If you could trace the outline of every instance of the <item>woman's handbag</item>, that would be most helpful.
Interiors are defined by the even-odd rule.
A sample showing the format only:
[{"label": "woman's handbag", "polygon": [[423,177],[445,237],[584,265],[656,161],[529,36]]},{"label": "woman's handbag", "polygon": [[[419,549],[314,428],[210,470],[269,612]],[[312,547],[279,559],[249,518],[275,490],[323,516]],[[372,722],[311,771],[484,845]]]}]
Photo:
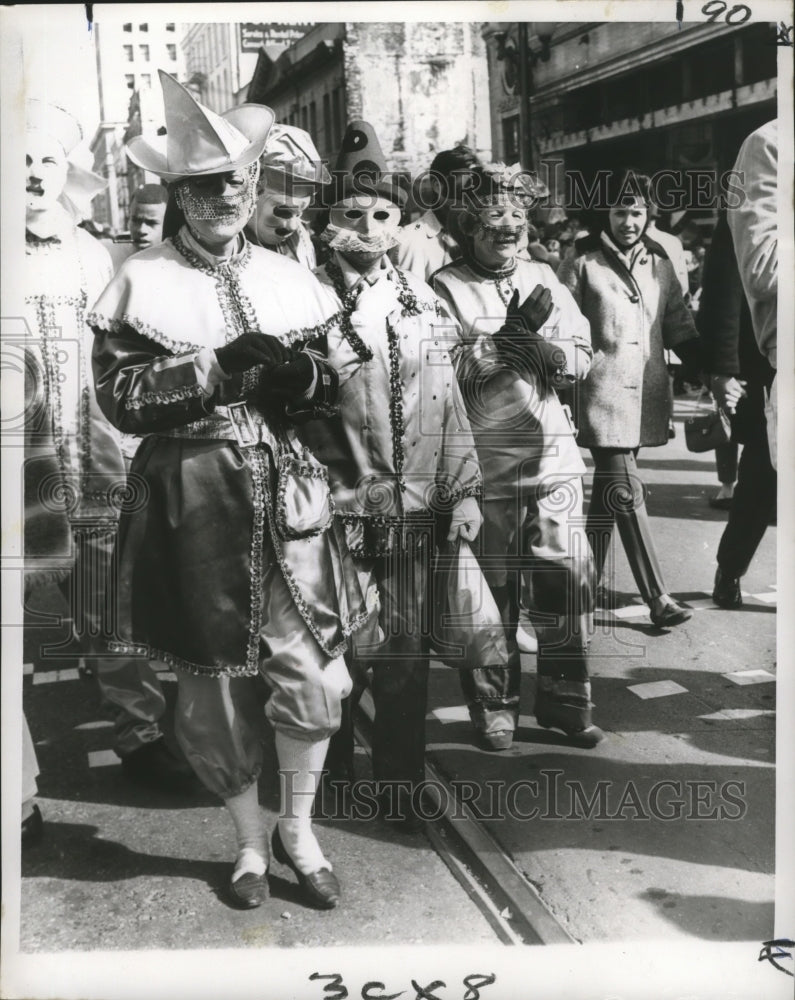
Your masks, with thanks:
[{"label": "woman's handbag", "polygon": [[497,605],[480,568],[478,561],[467,542],[460,538],[451,543],[445,543],[436,559],[434,569],[434,620],[432,644],[438,658],[448,666],[465,669],[507,665],[508,656],[503,625]]},{"label": "woman's handbag", "polygon": [[[707,412],[691,415],[685,422],[685,434],[686,446],[689,451],[695,453],[701,453],[711,451],[721,445],[728,443],[731,437],[731,426],[727,414],[712,401]],[[700,406],[708,393],[705,389],[699,397],[696,405]]]},{"label": "woman's handbag", "polygon": [[330,489],[327,469],[317,461],[306,447],[299,455],[287,445],[282,445],[276,456],[276,476],[275,519],[278,532],[284,540],[292,540],[310,537],[324,532],[331,524],[334,507]]}]

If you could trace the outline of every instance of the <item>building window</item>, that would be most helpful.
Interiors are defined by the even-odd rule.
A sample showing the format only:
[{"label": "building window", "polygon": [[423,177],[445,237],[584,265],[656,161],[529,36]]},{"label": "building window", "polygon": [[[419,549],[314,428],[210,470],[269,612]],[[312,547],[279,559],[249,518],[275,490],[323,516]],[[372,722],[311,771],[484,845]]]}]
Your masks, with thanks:
[{"label": "building window", "polygon": [[315,138],[317,130],[317,122],[316,105],[315,101],[311,101],[309,107],[309,125],[308,130],[313,139]]},{"label": "building window", "polygon": [[131,62],[133,61],[133,46],[130,44],[124,44],[123,48],[125,59],[126,61]]},{"label": "building window", "polygon": [[134,75],[130,74],[126,74],[125,79],[126,85],[128,89],[133,90],[135,89],[135,80]]},{"label": "building window", "polygon": [[139,55],[142,61],[147,62],[149,61],[149,45],[145,44],[141,44],[138,48],[139,48]]},{"label": "building window", "polygon": [[166,44],[167,55],[169,60],[176,61],[177,56],[175,44]]},{"label": "building window", "polygon": [[175,30],[175,24],[173,23],[166,23],[165,28],[166,32],[174,32]]},{"label": "building window", "polygon": [[132,23],[127,23],[123,24],[123,31],[128,33],[132,32]]},{"label": "building window", "polygon": [[306,131],[308,131],[308,111],[307,106],[301,106],[301,127]]},{"label": "building window", "polygon": [[139,24],[139,31],[142,32],[148,32],[148,24],[146,23],[142,23],[144,24]]},{"label": "building window", "polygon": [[147,73],[140,75],[140,83],[142,87],[151,88],[151,75]]}]

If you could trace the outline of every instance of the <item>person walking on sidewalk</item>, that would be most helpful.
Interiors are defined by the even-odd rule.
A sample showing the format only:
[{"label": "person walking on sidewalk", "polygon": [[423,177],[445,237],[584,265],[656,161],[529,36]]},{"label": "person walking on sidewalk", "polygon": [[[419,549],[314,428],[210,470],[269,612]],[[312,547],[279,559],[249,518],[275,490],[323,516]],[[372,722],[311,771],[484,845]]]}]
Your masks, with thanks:
[{"label": "person walking on sidewalk", "polygon": [[[92,335],[86,323],[87,312],[112,276],[111,259],[99,242],[76,224],[82,207],[106,182],[69,160],[82,138],[81,127],[70,113],[50,103],[31,98],[26,105],[26,236],[23,274],[30,402],[27,414],[45,413],[40,425],[26,442],[25,497],[26,592],[33,593],[41,582],[55,581],[71,608],[74,636],[114,723],[114,749],[121,759],[123,773],[132,780],[171,790],[185,787],[191,770],[168,749],[159,724],[165,710],[165,699],[154,669],[143,659],[108,655],[101,610],[109,598],[109,563],[118,517],[118,505],[135,485],[126,483],[126,469],[119,435],[97,406],[90,370]],[[58,517],[68,525],[69,545],[53,552],[53,523]]]},{"label": "person walking on sidewalk", "polygon": [[651,198],[649,178],[630,171],[610,176],[608,209],[602,212],[602,231],[576,242],[574,255],[566,258],[557,273],[590,323],[593,360],[591,371],[574,396],[578,444],[590,448],[595,465],[586,530],[594,554],[596,575],[600,581],[616,521],[640,596],[649,605],[651,622],[658,627],[671,627],[687,621],[693,613],[669,596],[654,545],[636,458],[639,448],[662,446],[668,441],[669,379],[664,350],[672,349],[688,368],[703,370],[701,346],[691,313],[684,302],[679,281],[664,249],[646,234]]},{"label": "person walking on sidewalk", "polygon": [[716,605],[730,609],[742,606],[741,581],[776,510],[777,475],[770,458],[765,417],[765,392],[769,391],[775,372],[767,359],[759,350],[755,339],[750,310],[743,288],[726,216],[722,215],[717,223],[705,262],[702,292],[697,322],[704,343],[711,375],[710,387],[719,404],[731,413],[732,441],[743,445],[734,495],[730,504],[728,520],[719,544],[713,594]]},{"label": "person walking on sidewalk", "polygon": [[325,909],[337,905],[341,889],[311,827],[311,810],[330,737],[339,724],[341,700],[351,688],[342,653],[350,634],[365,623],[371,612],[340,536],[331,522],[326,475],[307,450],[298,450],[291,421],[332,404],[337,380],[329,364],[291,346],[333,328],[335,304],[307,269],[285,257],[251,245],[241,234],[255,204],[258,164],[274,115],[267,106],[243,105],[218,116],[198,103],[186,89],[161,70],[167,136],[132,138],[127,151],[134,163],[170,182],[186,222],[176,235],[126,261],[88,317],[95,334],[94,371],[99,403],[115,427],[145,436],[131,467],[146,489],[147,503],[122,516],[117,551],[120,582],[118,648],[164,659],[177,673],[176,736],[202,784],[222,798],[235,824],[238,852],[229,887],[230,900],[239,907],[259,906],[267,896],[268,847],[256,789],[262,761],[262,714],[255,681],[261,675],[271,691],[264,713],[271,722],[282,781],[280,817],[272,838],[273,856],[293,869],[308,903]]},{"label": "person walking on sidewalk", "polygon": [[[350,548],[365,573],[372,569],[380,592],[383,639],[355,649],[354,673],[361,675],[371,667],[374,704],[373,772],[381,798],[381,816],[414,831],[422,825],[412,805],[414,791],[425,779],[425,723],[429,666],[429,578],[437,518],[447,512],[450,538],[474,539],[482,522],[477,500],[481,483],[476,451],[447,348],[457,340],[455,325],[433,292],[421,279],[392,265],[387,253],[396,243],[404,191],[388,174],[376,133],[366,121],[349,124],[325,201],[331,210],[322,236],[332,255],[316,274],[335,296],[342,315],[339,331],[329,330],[323,349],[341,377],[338,418],[306,427],[307,439],[330,472],[338,518],[344,524]],[[332,777],[352,778],[353,733],[351,717],[333,740],[328,760]],[[348,707],[364,688],[360,682]]]},{"label": "person walking on sidewalk", "polygon": [[588,325],[572,297],[547,264],[518,255],[526,237],[528,209],[538,193],[533,181],[486,169],[477,199],[463,218],[464,257],[438,270],[431,282],[461,327],[464,346],[457,368],[484,476],[484,524],[480,549],[483,570],[503,618],[510,659],[508,671],[480,670],[461,674],[471,713],[487,749],[502,750],[510,747],[519,716],[520,658],[516,642],[520,573],[526,573],[533,607],[544,617],[536,625],[538,651],[535,714],[539,724],[563,730],[575,746],[594,747],[604,736],[593,722],[587,651],[588,616],[592,609],[591,557],[582,526],[582,476],[586,468],[579,454],[570,418],[559,400],[555,387],[585,378],[592,360]]}]

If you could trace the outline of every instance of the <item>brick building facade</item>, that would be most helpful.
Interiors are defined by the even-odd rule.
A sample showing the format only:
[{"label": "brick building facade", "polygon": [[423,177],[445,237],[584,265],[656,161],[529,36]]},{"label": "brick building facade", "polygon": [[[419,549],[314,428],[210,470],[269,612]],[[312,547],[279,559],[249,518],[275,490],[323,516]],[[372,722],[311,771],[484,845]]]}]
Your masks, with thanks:
[{"label": "brick building facade", "polygon": [[275,60],[262,52],[248,92],[248,99],[271,106],[278,120],[309,130],[323,159],[335,159],[347,121],[360,117],[374,124],[390,168],[418,172],[427,168],[436,151],[464,142],[490,158],[491,134],[486,49],[480,23],[321,23]]}]

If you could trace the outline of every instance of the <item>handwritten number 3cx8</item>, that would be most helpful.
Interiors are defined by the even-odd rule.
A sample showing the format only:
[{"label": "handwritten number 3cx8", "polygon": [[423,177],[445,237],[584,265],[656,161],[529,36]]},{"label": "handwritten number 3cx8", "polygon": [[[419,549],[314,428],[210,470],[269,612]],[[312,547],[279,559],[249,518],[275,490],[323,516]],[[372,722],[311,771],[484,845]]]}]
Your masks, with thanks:
[{"label": "handwritten number 3cx8", "polygon": [[744,24],[751,16],[751,9],[747,6],[743,4],[734,5],[727,11],[728,4],[721,0],[712,0],[701,8],[702,14],[706,15],[710,22],[714,22],[726,11],[724,20],[728,24]]}]

